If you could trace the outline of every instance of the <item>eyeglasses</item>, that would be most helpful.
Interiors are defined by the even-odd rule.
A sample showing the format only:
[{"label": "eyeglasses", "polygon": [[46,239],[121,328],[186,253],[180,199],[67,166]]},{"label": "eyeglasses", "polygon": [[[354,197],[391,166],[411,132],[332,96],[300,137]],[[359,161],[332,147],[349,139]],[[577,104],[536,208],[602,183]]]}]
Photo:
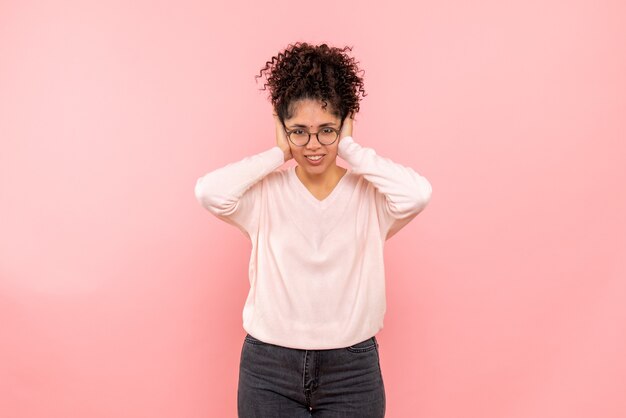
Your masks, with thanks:
[{"label": "eyeglasses", "polygon": [[323,145],[330,145],[334,143],[337,139],[339,135],[340,131],[334,128],[329,127],[325,127],[316,133],[308,132],[302,129],[295,129],[291,131],[285,130],[288,138],[290,142],[299,147],[306,146],[310,141],[311,135],[315,135],[319,143]]}]

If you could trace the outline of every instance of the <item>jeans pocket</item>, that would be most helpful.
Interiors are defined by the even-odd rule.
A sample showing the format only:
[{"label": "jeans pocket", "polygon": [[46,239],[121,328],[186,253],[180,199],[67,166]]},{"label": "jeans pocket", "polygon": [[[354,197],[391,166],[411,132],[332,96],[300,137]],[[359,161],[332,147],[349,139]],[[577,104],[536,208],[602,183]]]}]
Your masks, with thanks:
[{"label": "jeans pocket", "polygon": [[245,338],[245,342],[248,343],[258,345],[267,345],[269,344],[255,338],[249,334],[246,334]]},{"label": "jeans pocket", "polygon": [[368,339],[353,345],[346,347],[346,350],[353,353],[362,353],[371,351],[377,348],[378,346],[377,340],[376,340],[375,336]]}]

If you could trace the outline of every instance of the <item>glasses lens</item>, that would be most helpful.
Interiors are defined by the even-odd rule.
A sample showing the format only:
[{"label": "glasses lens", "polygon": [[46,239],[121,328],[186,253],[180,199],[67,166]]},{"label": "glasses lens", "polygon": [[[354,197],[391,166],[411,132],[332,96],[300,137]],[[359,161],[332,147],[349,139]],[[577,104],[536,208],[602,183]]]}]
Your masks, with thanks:
[{"label": "glasses lens", "polygon": [[331,144],[337,139],[338,133],[337,131],[331,128],[323,128],[318,134],[319,142],[325,145],[329,145]]},{"label": "glasses lens", "polygon": [[296,145],[298,146],[302,146],[307,143],[309,138],[309,134],[306,132],[302,130],[298,130],[291,132],[289,136],[290,140]]}]

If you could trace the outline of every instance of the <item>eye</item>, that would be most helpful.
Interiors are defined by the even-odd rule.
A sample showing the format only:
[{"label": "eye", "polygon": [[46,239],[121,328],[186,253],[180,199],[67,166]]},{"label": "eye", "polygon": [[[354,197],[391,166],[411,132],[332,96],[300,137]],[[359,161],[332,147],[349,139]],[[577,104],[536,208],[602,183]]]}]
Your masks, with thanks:
[{"label": "eye", "polygon": [[323,128],[322,132],[325,134],[330,134],[335,132],[336,131],[332,128],[325,127],[327,128]]},{"label": "eye", "polygon": [[292,134],[299,135],[304,135],[305,133],[305,131],[301,129],[296,129],[292,131]]}]

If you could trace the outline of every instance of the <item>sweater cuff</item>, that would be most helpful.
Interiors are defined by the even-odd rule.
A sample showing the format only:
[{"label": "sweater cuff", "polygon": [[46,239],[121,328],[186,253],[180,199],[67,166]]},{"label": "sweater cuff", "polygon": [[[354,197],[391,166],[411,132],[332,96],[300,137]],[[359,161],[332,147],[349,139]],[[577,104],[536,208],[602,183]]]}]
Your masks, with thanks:
[{"label": "sweater cuff", "polygon": [[285,162],[285,155],[281,148],[277,146],[274,146],[266,152],[268,156],[274,164],[275,164],[277,168]]}]

